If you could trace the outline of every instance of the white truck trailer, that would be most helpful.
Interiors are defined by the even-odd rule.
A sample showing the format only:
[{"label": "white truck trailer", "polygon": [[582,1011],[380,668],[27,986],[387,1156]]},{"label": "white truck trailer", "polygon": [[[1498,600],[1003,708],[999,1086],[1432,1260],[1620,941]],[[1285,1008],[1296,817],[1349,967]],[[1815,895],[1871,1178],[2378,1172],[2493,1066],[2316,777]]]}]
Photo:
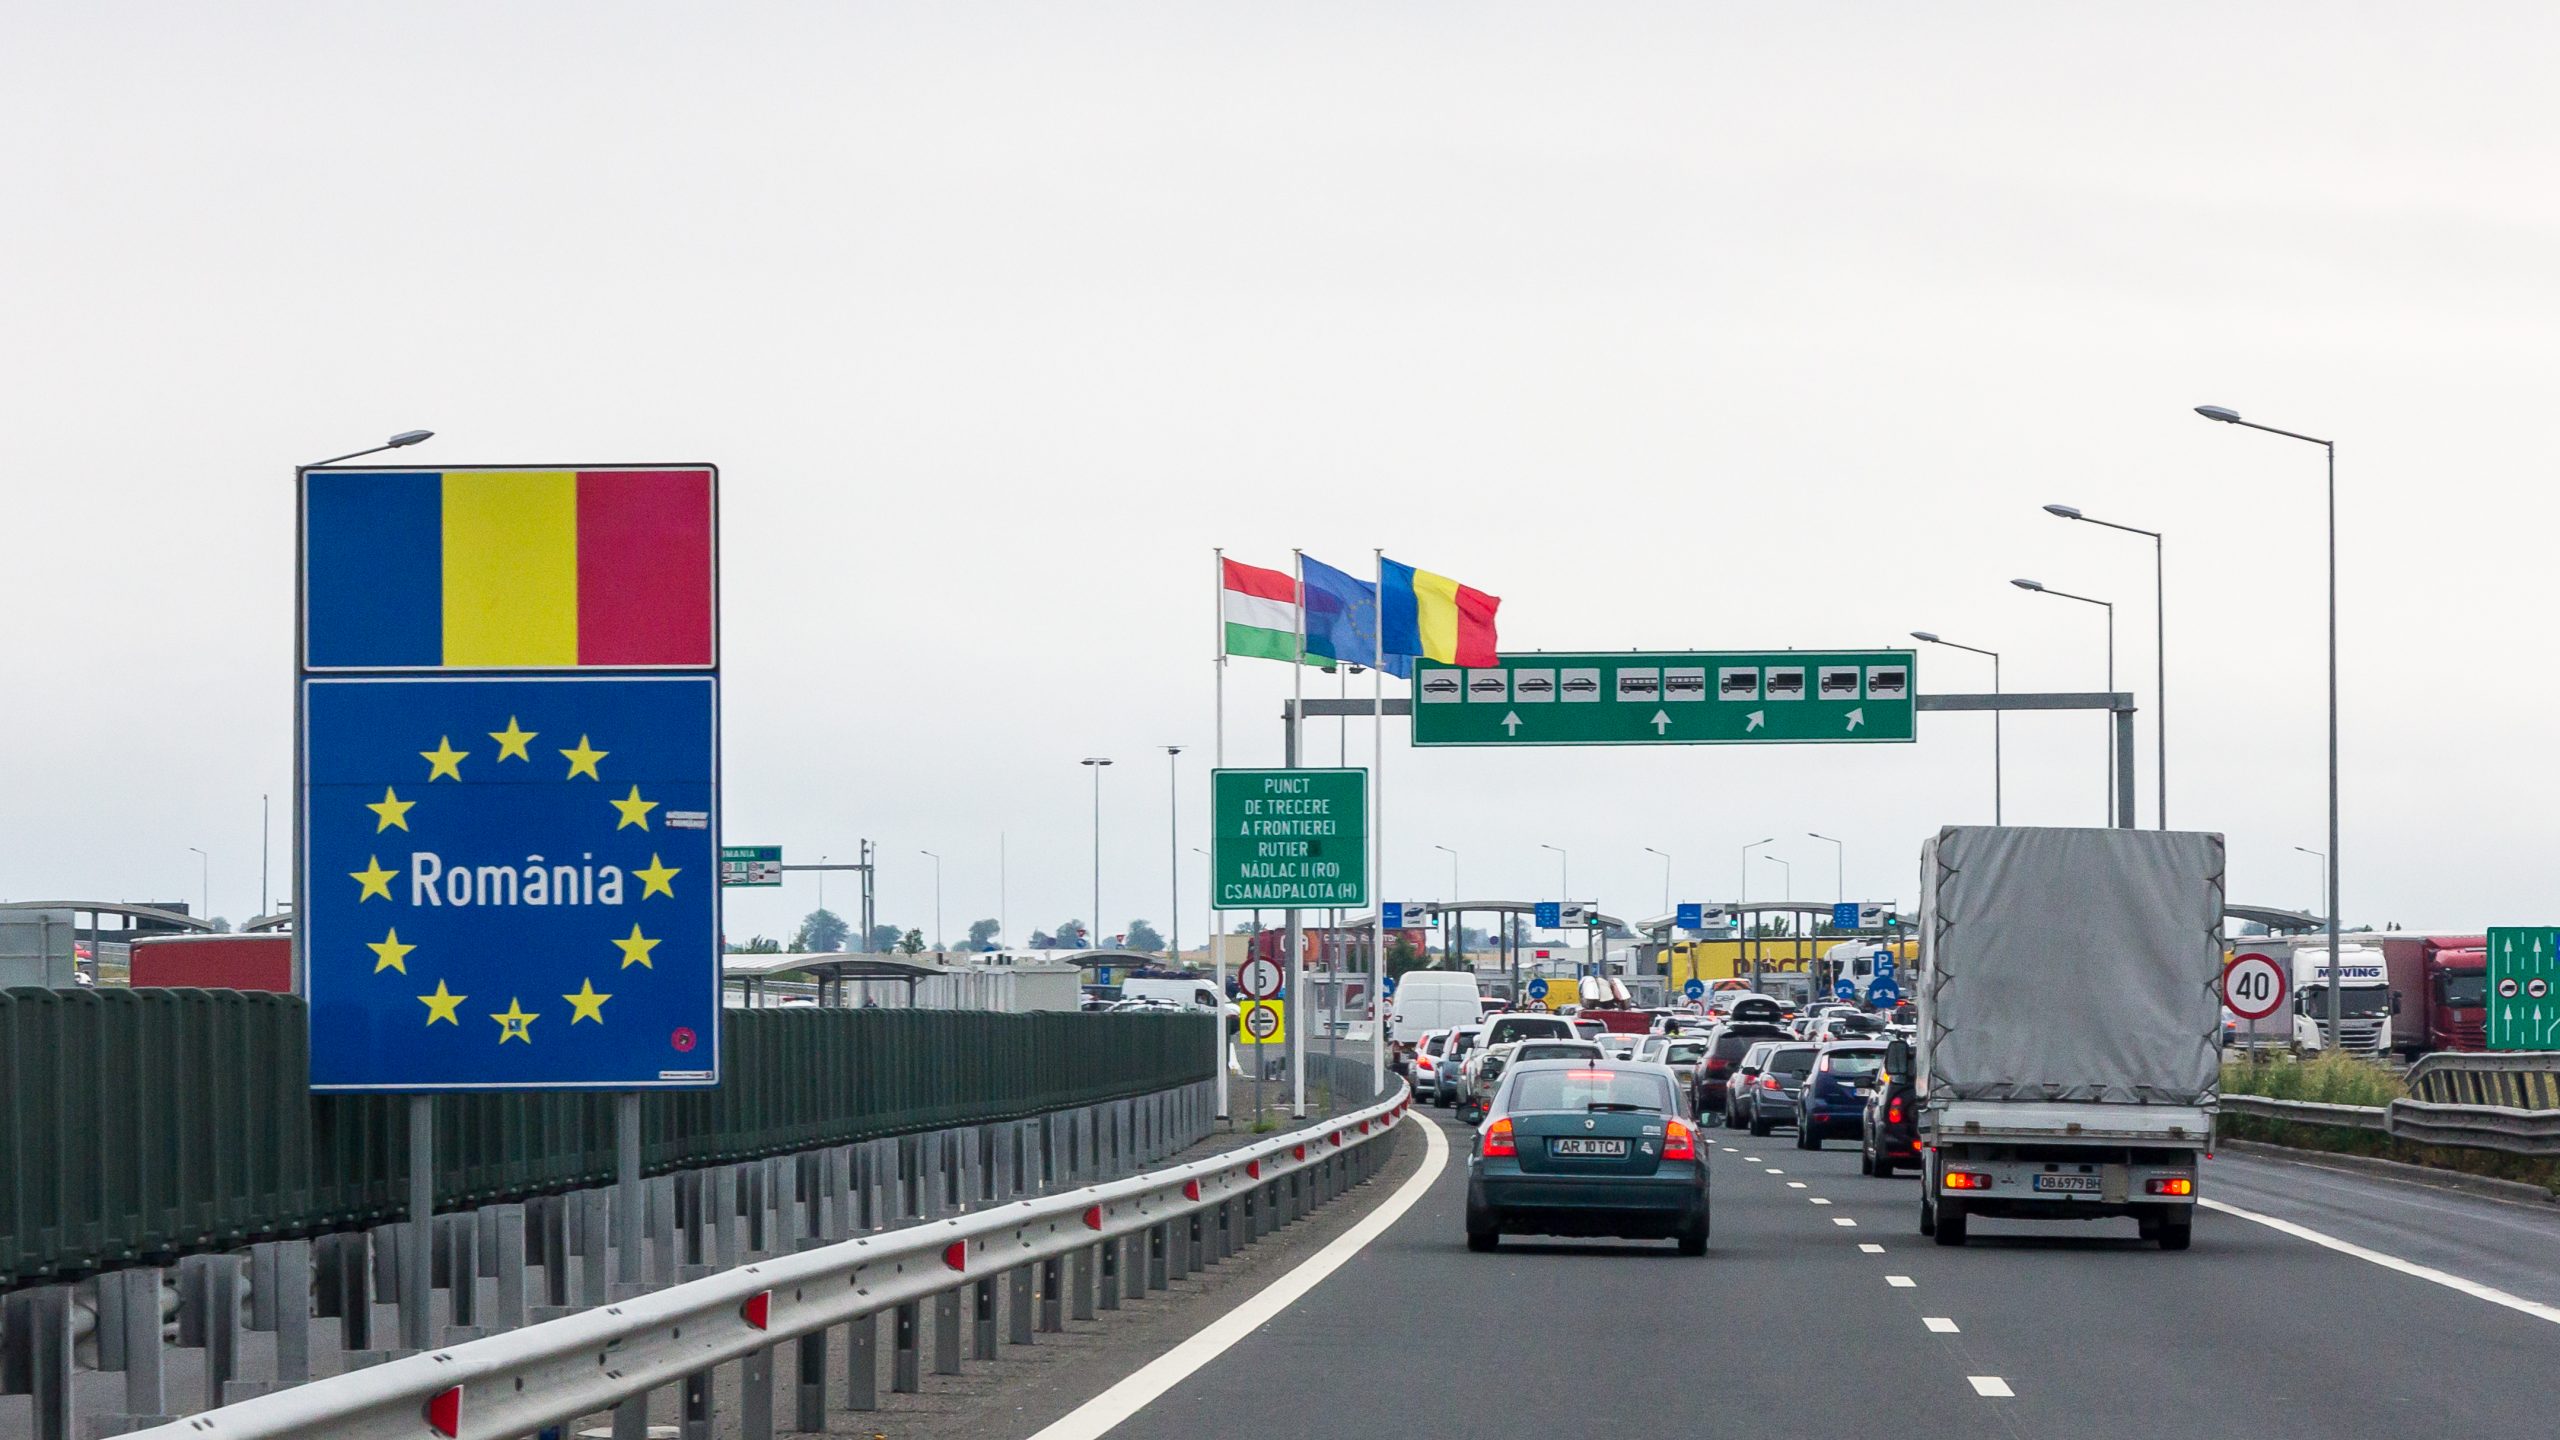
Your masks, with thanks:
[{"label": "white truck trailer", "polygon": [[1972,1216],[2037,1220],[2132,1217],[2143,1235],[2174,1251],[2188,1248],[2202,1154],[2210,1148],[2219,1098],[2224,844],[2219,834],[2108,829],[1947,827],[1923,846],[1917,1038],[1912,1063],[1923,1157],[1921,1231],[1943,1245],[1963,1245]]}]

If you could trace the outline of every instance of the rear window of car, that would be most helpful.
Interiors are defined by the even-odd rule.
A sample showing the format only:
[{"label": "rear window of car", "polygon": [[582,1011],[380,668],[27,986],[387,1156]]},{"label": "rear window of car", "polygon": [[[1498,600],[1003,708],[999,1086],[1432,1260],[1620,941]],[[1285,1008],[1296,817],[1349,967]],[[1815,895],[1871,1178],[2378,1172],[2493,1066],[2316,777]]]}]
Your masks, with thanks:
[{"label": "rear window of car", "polygon": [[1443,1054],[1449,1037],[1449,1032],[1434,1032],[1427,1036],[1422,1044],[1424,1053],[1435,1058]]},{"label": "rear window of car", "polygon": [[1627,1105],[1667,1113],[1673,1108],[1672,1090],[1661,1075],[1608,1069],[1555,1068],[1518,1073],[1514,1078],[1507,1111],[1581,1111],[1593,1105]]},{"label": "rear window of car", "polygon": [[1587,1042],[1570,1042],[1552,1041],[1540,1043],[1534,1042],[1520,1045],[1514,1057],[1521,1060],[1589,1058],[1596,1055],[1598,1047]]},{"label": "rear window of car", "polygon": [[1777,1050],[1770,1055],[1765,1069],[1769,1072],[1784,1075],[1802,1075],[1810,1072],[1815,1058],[1815,1051],[1809,1048],[1797,1047]]},{"label": "rear window of car", "polygon": [[1714,1040],[1712,1054],[1729,1059],[1742,1055],[1752,1047],[1781,1034],[1773,1025],[1737,1032],[1732,1030],[1720,1035]]},{"label": "rear window of car", "polygon": [[1495,1044],[1528,1039],[1575,1039],[1576,1033],[1573,1024],[1560,1017],[1523,1016],[1506,1018],[1493,1022],[1486,1042]]},{"label": "rear window of car", "polygon": [[1882,1068],[1883,1054],[1882,1050],[1832,1050],[1828,1055],[1830,1073],[1848,1075],[1867,1075],[1876,1073]]},{"label": "rear window of car", "polygon": [[1663,1057],[1664,1064],[1694,1064],[1705,1054],[1706,1048],[1702,1042],[1680,1042],[1666,1047]]}]

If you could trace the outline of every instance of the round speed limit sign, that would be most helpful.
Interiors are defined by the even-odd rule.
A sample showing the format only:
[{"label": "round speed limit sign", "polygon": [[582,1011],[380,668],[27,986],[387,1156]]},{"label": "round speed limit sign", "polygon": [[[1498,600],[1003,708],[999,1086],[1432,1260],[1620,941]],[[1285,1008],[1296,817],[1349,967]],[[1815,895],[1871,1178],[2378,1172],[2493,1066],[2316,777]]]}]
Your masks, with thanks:
[{"label": "round speed limit sign", "polygon": [[2224,1005],[2239,1016],[2253,1021],[2268,1017],[2283,1006],[2289,986],[2283,967],[2266,954],[2248,953],[2235,957],[2226,968],[2223,980]]}]

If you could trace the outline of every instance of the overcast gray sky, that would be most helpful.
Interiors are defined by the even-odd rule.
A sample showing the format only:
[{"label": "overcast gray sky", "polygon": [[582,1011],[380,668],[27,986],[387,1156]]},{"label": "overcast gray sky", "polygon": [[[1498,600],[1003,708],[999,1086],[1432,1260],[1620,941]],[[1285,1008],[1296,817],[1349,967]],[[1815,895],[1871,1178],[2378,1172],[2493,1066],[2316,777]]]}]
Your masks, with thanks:
[{"label": "overcast gray sky", "polygon": [[[2142,696],[2142,821],[2152,822],[2150,554],[2138,539],[2044,516],[2046,500],[2167,531],[2171,820],[2228,833],[2235,898],[2309,905],[2323,833],[2320,452],[2195,418],[2199,401],[2341,440],[2347,918],[2441,926],[2551,921],[2553,757],[2548,444],[2560,206],[2554,12],[2537,5],[347,5],[17,4],[0,47],[0,526],[9,702],[0,706],[0,897],[193,897],[204,846],[219,913],[255,907],[259,795],[290,790],[291,466],[415,425],[438,430],[419,462],[715,460],[724,468],[726,838],[842,858],[881,842],[881,918],[932,928],[931,848],[945,855],[945,928],[996,912],[1002,835],[1014,937],[1090,911],[1088,754],[1105,754],[1103,919],[1167,917],[1166,742],[1181,742],[1185,933],[1198,935],[1212,706],[1210,549],[1284,566],[1291,546],[1358,570],[1374,547],[1502,595],[1505,648],[1871,646],[1922,628],[2004,651],[2010,689],[2098,687],[2099,612],[2011,589],[2019,574],[2119,601],[2118,680]],[[1909,896],[1926,831],[1990,818],[1989,722],[1934,715],[1913,747],[1415,753],[1391,739],[1385,769],[1390,894],[1444,896],[1450,844],[1469,894],[1551,895],[1557,844],[1583,897],[1650,912],[1668,849],[1680,898],[1730,898],[1743,843],[1778,835],[1797,895],[1830,896],[1834,834],[1853,895]],[[2080,715],[2008,724],[2008,819],[2097,823],[2100,722]],[[1273,762],[1289,667],[1246,659],[1228,672],[1228,759]],[[816,894],[732,891],[729,932],[785,932]],[[1982,689],[1982,661],[1924,653],[1923,689]]]}]

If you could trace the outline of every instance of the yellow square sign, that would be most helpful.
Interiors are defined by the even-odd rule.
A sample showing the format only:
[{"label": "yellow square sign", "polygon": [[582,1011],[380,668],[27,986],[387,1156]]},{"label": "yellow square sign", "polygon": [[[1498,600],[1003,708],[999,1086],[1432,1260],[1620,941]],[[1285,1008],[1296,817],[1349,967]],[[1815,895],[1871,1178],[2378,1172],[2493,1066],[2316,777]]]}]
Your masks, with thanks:
[{"label": "yellow square sign", "polygon": [[1283,1002],[1275,1000],[1247,1000],[1240,1003],[1238,1043],[1248,1045],[1281,1044],[1286,1042],[1285,1011]]}]

